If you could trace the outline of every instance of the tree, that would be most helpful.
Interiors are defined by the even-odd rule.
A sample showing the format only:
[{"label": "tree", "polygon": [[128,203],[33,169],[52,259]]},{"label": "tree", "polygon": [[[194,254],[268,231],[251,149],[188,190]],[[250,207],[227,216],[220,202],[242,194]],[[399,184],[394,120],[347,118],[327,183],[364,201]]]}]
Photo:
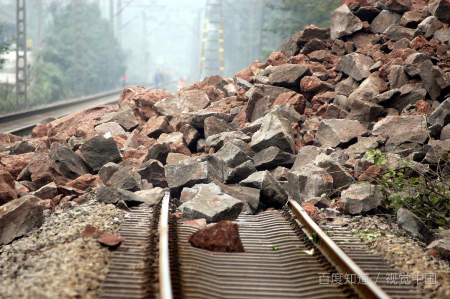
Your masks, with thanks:
[{"label": "tree", "polygon": [[271,52],[279,50],[284,44],[273,43],[273,40],[280,40],[284,43],[297,32],[301,30],[308,25],[313,24],[319,27],[326,27],[330,26],[330,18],[333,11],[341,5],[341,0],[335,0],[266,0],[266,6],[270,12],[267,17],[263,31],[265,43],[262,50],[263,55],[266,59]]},{"label": "tree", "polygon": [[[10,42],[8,41],[3,40],[1,37],[3,33],[3,29],[1,25],[0,26],[0,56],[8,52],[10,46]],[[2,69],[5,62],[5,59],[0,57],[0,70]]]},{"label": "tree", "polygon": [[[74,15],[74,6],[70,4],[62,7],[55,3],[51,8],[51,21],[43,38],[43,47],[36,57],[38,62],[33,70],[35,75],[30,98],[30,103],[46,103],[73,97],[78,80],[83,80],[83,94],[90,94],[113,89],[117,87],[125,70],[124,55],[117,41],[111,37],[108,20],[102,19],[99,7],[94,3],[86,3],[76,9],[82,12],[77,19]],[[83,44],[82,51],[78,52],[79,64],[75,65],[76,46]],[[83,68],[83,78],[74,78],[74,73]],[[76,22],[82,22],[82,32],[76,33]]]}]

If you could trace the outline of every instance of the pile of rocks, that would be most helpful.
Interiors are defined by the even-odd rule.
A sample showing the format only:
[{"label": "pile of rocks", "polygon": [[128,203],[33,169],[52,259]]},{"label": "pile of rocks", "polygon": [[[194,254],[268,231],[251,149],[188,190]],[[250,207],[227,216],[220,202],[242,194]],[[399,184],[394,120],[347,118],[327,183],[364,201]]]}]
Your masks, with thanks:
[{"label": "pile of rocks", "polygon": [[[212,76],[172,94],[162,90],[149,90],[136,86],[124,88],[118,105],[98,106],[59,119],[45,121],[34,129],[30,139],[2,133],[0,140],[0,244],[8,243],[42,223],[42,208],[51,212],[55,207],[70,208],[91,198],[126,209],[138,205],[153,205],[160,201],[167,187],[186,220],[203,218],[208,222],[234,219],[241,213],[255,213],[260,210],[282,207],[290,197],[299,202],[326,209],[327,213],[363,214],[384,206],[383,195],[375,184],[358,184],[358,180],[366,180],[379,170],[372,164],[363,160],[366,150],[378,148],[387,153],[388,165],[397,165],[403,157],[409,157],[417,169],[425,169],[421,164],[436,164],[450,149],[450,0],[437,0],[433,2],[402,0],[376,1],[366,0],[342,5],[331,16],[331,28],[306,27],[291,38],[281,51],[272,53],[265,63],[257,61],[231,78]],[[332,208],[329,198],[321,195],[332,190],[340,190],[339,210]]]}]

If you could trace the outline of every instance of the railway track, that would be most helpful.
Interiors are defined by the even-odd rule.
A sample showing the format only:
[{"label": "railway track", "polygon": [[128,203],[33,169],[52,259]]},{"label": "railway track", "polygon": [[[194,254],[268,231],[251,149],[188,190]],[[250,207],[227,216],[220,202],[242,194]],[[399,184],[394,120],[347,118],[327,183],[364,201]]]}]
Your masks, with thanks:
[{"label": "railway track", "polygon": [[[99,93],[94,95],[86,96],[79,98],[61,101],[27,110],[0,116],[0,133],[9,133],[22,136],[30,134],[33,128],[44,119],[52,117],[57,119],[72,113],[99,105],[105,105],[118,103],[120,93],[123,91],[121,89]],[[176,92],[176,82],[167,82],[164,86],[172,92]]]},{"label": "railway track", "polygon": [[198,228],[179,224],[174,216],[170,216],[170,197],[168,192],[160,205],[152,211],[139,209],[132,210],[120,233],[125,236],[126,240],[117,251],[112,254],[110,270],[102,288],[101,299],[124,298],[327,298],[424,298],[411,284],[391,284],[387,277],[397,272],[380,257],[372,253],[367,246],[345,229],[335,226],[319,227],[296,202],[292,201],[281,211],[267,211],[254,215],[242,215],[234,222],[238,224],[240,236],[246,252],[242,253],[226,253],[212,252],[192,247],[186,239]]}]

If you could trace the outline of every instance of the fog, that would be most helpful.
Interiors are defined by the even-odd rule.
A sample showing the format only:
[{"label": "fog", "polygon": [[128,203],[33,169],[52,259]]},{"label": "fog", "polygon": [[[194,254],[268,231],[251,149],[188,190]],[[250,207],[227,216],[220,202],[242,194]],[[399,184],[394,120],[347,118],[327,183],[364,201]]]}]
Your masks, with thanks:
[{"label": "fog", "polygon": [[[323,7],[316,8],[319,2],[310,0],[35,0],[26,3],[28,63],[28,105],[41,104],[118,88],[131,84],[150,86],[154,83],[155,73],[160,71],[166,80],[192,82],[201,80],[206,76],[215,74],[230,77],[256,60],[264,61],[272,51],[278,51],[294,32],[301,30],[309,21],[323,26],[321,18],[329,20],[329,15],[322,13],[312,21],[306,17],[311,10],[323,11]],[[0,58],[5,58],[6,62],[0,70],[0,113],[11,106],[15,77],[14,65],[16,0],[0,0],[0,43],[11,41],[9,54],[0,52]],[[331,11],[339,4],[340,0],[325,0]],[[214,22],[222,19],[222,24]]]}]

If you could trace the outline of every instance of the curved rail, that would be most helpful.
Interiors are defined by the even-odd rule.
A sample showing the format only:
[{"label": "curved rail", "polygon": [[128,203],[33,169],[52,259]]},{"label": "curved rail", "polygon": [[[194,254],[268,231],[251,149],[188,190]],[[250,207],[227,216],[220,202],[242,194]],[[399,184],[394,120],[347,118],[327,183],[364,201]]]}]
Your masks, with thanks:
[{"label": "curved rail", "polygon": [[316,224],[296,201],[289,200],[289,205],[293,213],[301,223],[310,237],[314,234],[318,237],[317,241],[315,244],[321,252],[336,268],[340,273],[355,274],[360,279],[364,279],[366,283],[362,284],[353,284],[352,286],[355,290],[362,298],[371,299],[386,299],[390,298],[384,291],[369,278],[364,276],[364,272],[333,240]]},{"label": "curved rail", "polygon": [[169,243],[169,225],[168,221],[169,217],[169,211],[170,193],[167,192],[164,197],[162,201],[161,212],[159,224],[159,271],[160,293],[160,297],[166,299],[173,299],[171,280],[170,266]]}]

